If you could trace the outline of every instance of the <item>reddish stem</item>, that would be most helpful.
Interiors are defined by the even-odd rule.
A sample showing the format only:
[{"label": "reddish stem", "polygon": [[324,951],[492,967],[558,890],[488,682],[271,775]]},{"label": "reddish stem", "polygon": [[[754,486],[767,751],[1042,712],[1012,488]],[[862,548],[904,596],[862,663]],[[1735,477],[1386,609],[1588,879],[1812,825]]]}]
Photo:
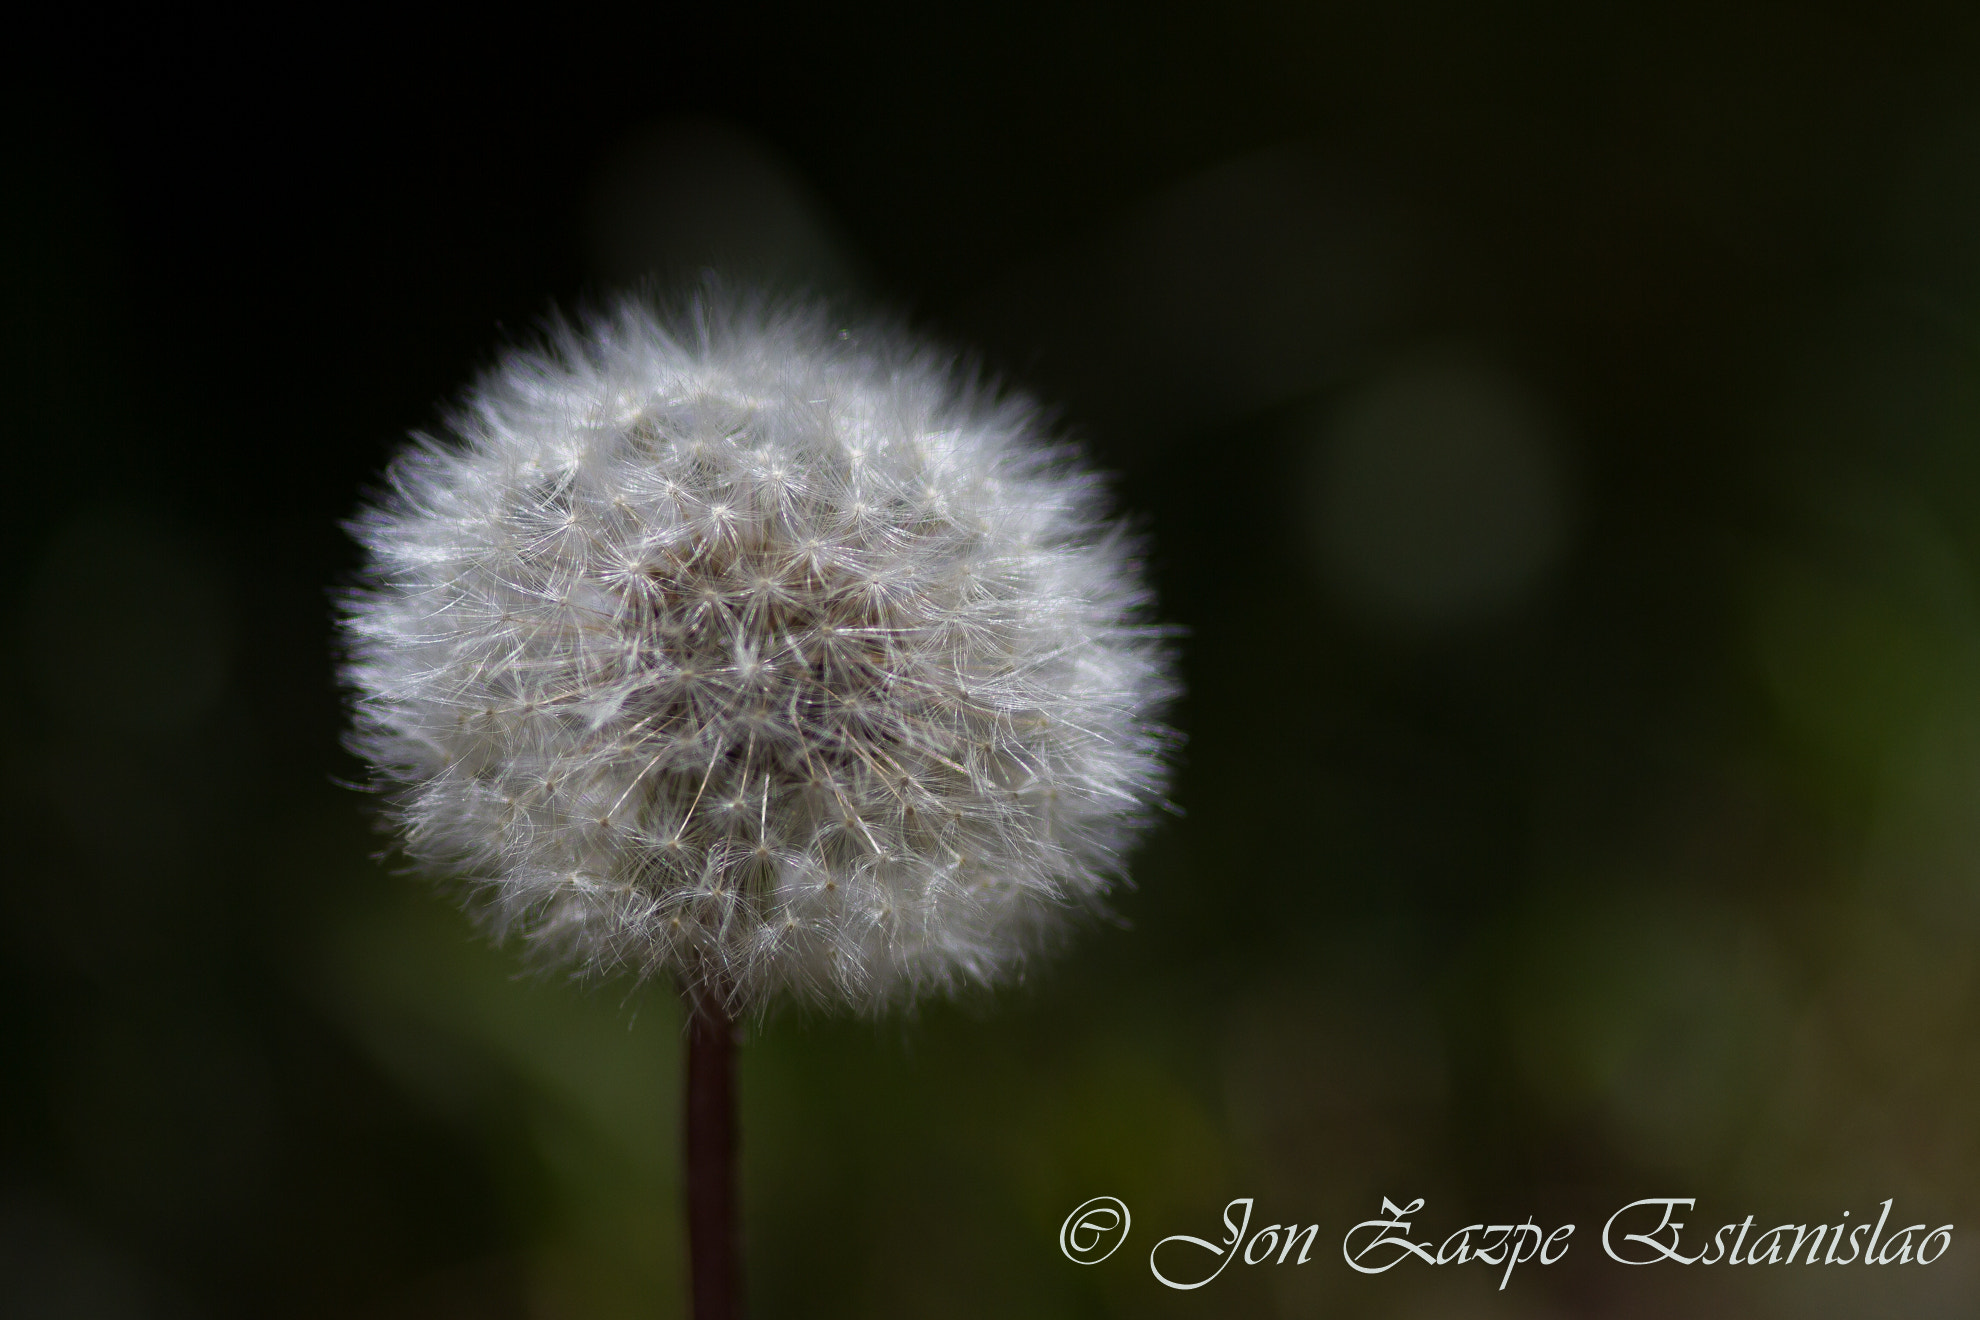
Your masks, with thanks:
[{"label": "reddish stem", "polygon": [[704,988],[688,995],[690,1014],[686,1086],[685,1138],[686,1182],[693,1320],[741,1320],[741,1277],[738,1269],[736,1159],[738,1144],[735,1099],[736,1029],[717,988]]}]

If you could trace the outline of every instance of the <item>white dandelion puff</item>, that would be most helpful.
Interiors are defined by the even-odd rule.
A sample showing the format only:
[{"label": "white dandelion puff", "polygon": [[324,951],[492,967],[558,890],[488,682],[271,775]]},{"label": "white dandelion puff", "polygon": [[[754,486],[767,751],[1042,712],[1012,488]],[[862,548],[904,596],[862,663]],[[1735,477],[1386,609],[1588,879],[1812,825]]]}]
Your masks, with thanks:
[{"label": "white dandelion puff", "polygon": [[469,882],[472,905],[496,936],[518,935],[540,961],[589,973],[668,975],[739,1012],[784,995],[867,1008],[1007,976],[1075,911],[1100,904],[1161,790],[1169,733],[1156,719],[1174,684],[1130,537],[1104,515],[1101,485],[1049,439],[1032,404],[973,382],[935,354],[893,336],[848,335],[814,311],[758,312],[702,305],[673,323],[633,299],[584,327],[559,327],[542,350],[510,352],[471,389],[443,438],[421,437],[390,466],[385,493],[352,524],[369,561],[343,612],[357,709],[353,745],[390,789],[410,856]]}]

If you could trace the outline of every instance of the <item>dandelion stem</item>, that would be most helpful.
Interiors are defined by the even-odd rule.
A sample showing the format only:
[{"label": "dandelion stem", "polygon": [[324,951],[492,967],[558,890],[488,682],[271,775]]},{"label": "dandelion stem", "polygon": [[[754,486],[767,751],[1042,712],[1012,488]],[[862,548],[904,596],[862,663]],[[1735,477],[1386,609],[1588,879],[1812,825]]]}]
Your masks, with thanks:
[{"label": "dandelion stem", "polygon": [[736,1031],[719,987],[703,986],[688,993],[690,1015],[686,1085],[685,1122],[686,1182],[693,1320],[741,1320],[741,1283],[737,1247],[738,1200],[736,1182],[737,1128],[735,1102]]}]

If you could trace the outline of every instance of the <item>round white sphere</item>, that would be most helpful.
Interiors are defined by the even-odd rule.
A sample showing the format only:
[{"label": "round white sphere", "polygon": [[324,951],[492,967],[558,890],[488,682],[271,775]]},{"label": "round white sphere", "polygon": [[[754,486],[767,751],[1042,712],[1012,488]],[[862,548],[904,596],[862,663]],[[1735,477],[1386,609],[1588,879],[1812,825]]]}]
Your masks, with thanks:
[{"label": "round white sphere", "polygon": [[393,790],[409,854],[470,882],[471,904],[498,937],[518,933],[541,961],[590,973],[670,974],[743,1010],[782,992],[861,1008],[1006,976],[1074,910],[1098,905],[1161,789],[1169,733],[1155,718],[1173,683],[1130,538],[1103,516],[1099,484],[1044,435],[1034,406],[958,376],[949,362],[892,336],[850,335],[814,312],[762,313],[701,306],[672,324],[634,300],[587,326],[557,330],[544,350],[509,352],[470,392],[443,438],[421,437],[390,467],[386,492],[352,524],[369,562],[344,612],[357,714],[353,744]]}]

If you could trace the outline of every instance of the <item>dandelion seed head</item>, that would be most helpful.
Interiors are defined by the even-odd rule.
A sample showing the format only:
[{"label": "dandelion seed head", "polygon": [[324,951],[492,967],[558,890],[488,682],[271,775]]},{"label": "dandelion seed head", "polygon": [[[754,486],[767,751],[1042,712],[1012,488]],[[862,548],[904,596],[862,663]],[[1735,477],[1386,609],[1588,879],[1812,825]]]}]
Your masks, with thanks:
[{"label": "dandelion seed head", "polygon": [[1162,787],[1169,734],[1157,717],[1174,684],[1130,538],[1105,516],[1099,483],[1051,443],[1030,403],[971,382],[934,354],[893,336],[848,335],[811,310],[771,313],[703,305],[674,322],[633,299],[589,324],[557,328],[542,349],[510,352],[471,389],[443,437],[421,437],[390,466],[384,494],[352,523],[369,560],[344,610],[356,747],[390,790],[408,854],[466,882],[472,908],[496,937],[519,936],[538,961],[590,974],[671,975],[749,1009],[782,995],[866,1008],[1007,977],[1077,910],[1099,905]]}]

